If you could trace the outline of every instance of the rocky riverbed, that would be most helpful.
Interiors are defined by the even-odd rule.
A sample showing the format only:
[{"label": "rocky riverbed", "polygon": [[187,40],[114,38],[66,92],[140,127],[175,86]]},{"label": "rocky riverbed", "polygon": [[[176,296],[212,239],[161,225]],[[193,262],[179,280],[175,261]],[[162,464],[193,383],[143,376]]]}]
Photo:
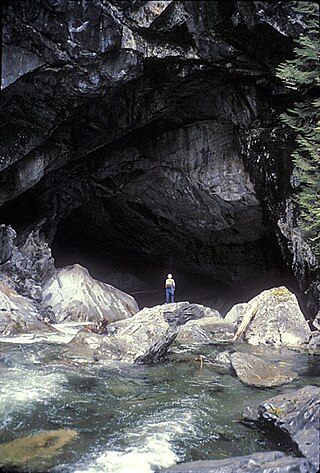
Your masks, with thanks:
[{"label": "rocky riverbed", "polygon": [[[160,471],[159,467],[169,467],[170,472],[221,472],[226,470],[249,472],[253,463],[259,472],[307,471],[313,473],[319,468],[318,450],[320,390],[318,362],[320,357],[319,332],[316,326],[308,324],[299,306],[296,296],[283,286],[265,290],[247,302],[235,305],[223,317],[217,309],[186,301],[140,308],[133,297],[109,285],[93,279],[87,270],[79,265],[55,270],[48,248],[37,234],[32,234],[24,248],[19,250],[11,241],[10,257],[2,265],[0,292],[1,362],[5,383],[4,402],[13,395],[13,407],[19,399],[19,391],[10,393],[10,379],[15,384],[25,369],[31,381],[44,379],[44,395],[35,387],[31,398],[17,410],[31,415],[32,403],[49,403],[51,420],[15,424],[19,416],[7,414],[3,424],[5,434],[0,449],[0,464],[3,471],[40,471],[42,461],[50,471],[88,471],[76,464],[85,452],[74,445],[80,442],[83,431],[67,413],[68,406],[59,407],[63,414],[56,416],[46,379],[59,383],[73,375],[80,381],[89,374],[94,384],[96,374],[98,381],[104,372],[116,382],[121,372],[140,377],[142,367],[150,373],[165,372],[168,362],[172,373],[181,367],[185,370],[189,364],[200,373],[206,373],[204,405],[218,402],[225,403],[236,386],[244,385],[244,392],[250,393],[250,404],[243,398],[233,410],[233,422],[243,423],[244,427],[271,437],[276,434],[288,440],[279,442],[283,451],[272,450],[263,442],[263,451],[247,448],[247,455],[233,457],[236,449],[229,450],[228,459],[218,459],[210,448],[212,458],[200,450],[195,456],[188,446],[188,432],[179,437],[180,453],[185,450],[186,456],[177,454],[173,449],[164,462],[153,459],[154,463],[145,461],[143,446],[137,447],[146,471]],[[133,438],[124,449],[107,455],[107,468],[100,471],[130,471],[128,453],[135,444]],[[58,459],[71,449],[79,452],[65,468]],[[142,395],[141,401],[134,395],[134,410],[147,408],[151,399]],[[224,429],[217,435],[210,420],[210,428],[204,432],[214,441],[225,437]],[[306,384],[309,359],[315,367],[311,385]],[[202,399],[204,387],[198,378],[193,395]],[[14,346],[26,354],[32,348],[26,367]],[[204,420],[193,418],[191,427],[197,430]],[[183,411],[182,391],[179,395],[179,416]],[[103,405],[106,410],[96,415],[108,417],[109,407]],[[179,383],[189,383],[186,371]],[[125,387],[124,394],[130,406],[130,395]],[[162,422],[153,424],[156,432]],[[166,436],[176,435],[168,428]],[[257,394],[261,403],[252,402]],[[216,390],[214,381],[218,376],[219,382]],[[189,415],[196,415],[190,405]],[[162,381],[155,381],[154,390]],[[80,396],[78,402],[88,402]],[[194,461],[183,462],[184,457]],[[90,401],[88,410],[94,409]],[[15,427],[7,431],[6,425]],[[238,411],[241,403],[243,414]],[[170,409],[170,401],[164,409]],[[30,452],[22,455],[25,448]]]}]

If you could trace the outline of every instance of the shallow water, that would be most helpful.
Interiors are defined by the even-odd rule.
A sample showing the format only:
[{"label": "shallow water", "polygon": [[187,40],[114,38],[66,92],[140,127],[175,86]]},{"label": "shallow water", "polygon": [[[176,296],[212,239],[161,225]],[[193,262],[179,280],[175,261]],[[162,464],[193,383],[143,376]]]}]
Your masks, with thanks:
[{"label": "shallow water", "polygon": [[[20,337],[15,343],[0,342],[0,437],[2,442],[48,430],[55,430],[63,428],[76,430],[79,436],[52,459],[45,459],[37,464],[22,467],[21,471],[42,471],[66,473],[100,473],[104,472],[121,473],[150,473],[182,461],[221,458],[252,453],[256,451],[289,449],[287,445],[274,438],[269,438],[240,422],[245,407],[267,399],[283,391],[309,384],[320,385],[319,355],[311,355],[290,351],[274,353],[275,358],[294,366],[301,378],[289,385],[273,389],[261,389],[245,386],[232,373],[219,371],[214,363],[215,356],[228,348],[224,346],[193,347],[193,351],[182,347],[173,347],[163,363],[150,366],[139,365],[110,367],[95,363],[83,364],[67,356],[67,345],[56,342],[60,336],[56,335],[50,343],[41,340],[31,343],[32,337]],[[73,331],[71,327],[60,339],[65,342]],[[205,363],[200,367],[199,356],[202,352]]]}]

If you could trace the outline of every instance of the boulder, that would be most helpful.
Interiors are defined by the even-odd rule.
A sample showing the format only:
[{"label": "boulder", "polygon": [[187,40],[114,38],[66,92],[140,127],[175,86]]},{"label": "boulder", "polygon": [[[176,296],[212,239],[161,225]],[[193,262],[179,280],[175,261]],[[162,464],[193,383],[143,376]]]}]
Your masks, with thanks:
[{"label": "boulder", "polygon": [[91,277],[87,269],[77,264],[54,271],[56,273],[43,285],[43,305],[51,308],[55,315],[58,322],[69,321],[85,321],[100,322],[107,319],[109,322],[116,321],[130,317],[138,312],[139,308],[137,303],[133,297],[110,285],[96,280]]},{"label": "boulder", "polygon": [[209,307],[204,306],[200,304],[191,304],[188,302],[180,302],[182,303],[168,304],[164,305],[164,315],[170,326],[177,328],[184,325],[190,321],[201,320],[208,317],[212,318],[212,317],[221,322],[222,318],[218,311]]},{"label": "boulder", "polygon": [[1,281],[0,286],[0,333],[3,335],[14,335],[22,333],[45,331],[53,331],[55,330],[43,321],[37,308],[33,301],[18,294],[14,288],[10,286],[7,282]]},{"label": "boulder", "polygon": [[297,373],[293,372],[289,367],[265,361],[258,357],[250,354],[237,352],[230,355],[232,366],[236,373],[243,383],[258,387],[270,387],[277,386],[288,383],[298,378]]},{"label": "boulder", "polygon": [[311,331],[299,306],[296,296],[289,291],[286,287],[282,286],[264,291],[246,303],[239,304],[233,307],[226,315],[225,320],[239,326],[246,313],[256,304],[257,309],[253,318],[245,330],[243,336],[244,341],[254,345],[261,344],[265,344],[273,346],[283,346],[283,345],[295,347],[300,346],[308,341],[311,334]]},{"label": "boulder", "polygon": [[275,427],[279,429],[290,436],[290,437],[297,445],[302,454],[308,459],[313,466],[314,470],[306,470],[309,471],[318,471],[319,467],[319,444],[320,432],[319,428],[320,414],[320,387],[314,386],[306,386],[298,390],[288,391],[259,404],[257,420],[265,426]]},{"label": "boulder", "polygon": [[97,360],[112,361],[119,361],[127,363],[132,363],[136,362],[145,363],[149,363],[157,360],[163,356],[168,348],[175,339],[181,326],[193,317],[199,318],[204,317],[212,310],[203,306],[186,302],[159,305],[151,308],[145,308],[140,311],[129,319],[119,321],[109,324],[107,328],[108,330],[106,335],[93,334],[86,331],[79,332],[71,342],[71,347],[79,353],[92,356]]},{"label": "boulder", "polygon": [[[31,436],[23,437],[4,443],[0,445],[0,466],[3,467],[9,466],[20,467],[20,466],[28,468],[28,471],[39,471],[39,463],[40,465],[41,471],[44,471],[45,462],[58,453],[65,446],[75,439],[79,435],[74,430],[61,429],[60,430],[45,432]],[[17,471],[15,470],[9,470],[5,468],[4,471]]]},{"label": "boulder", "polygon": [[235,327],[234,324],[223,321],[220,315],[214,315],[198,320],[192,320],[187,322],[179,331],[176,341],[180,343],[190,343],[194,342],[207,343],[221,343],[231,341],[234,335],[234,331]]},{"label": "boulder", "polygon": [[233,457],[225,459],[196,461],[174,466],[160,471],[164,473],[254,473],[315,473],[315,471],[306,459],[288,456],[282,452],[274,451],[276,452],[261,452],[241,457]]},{"label": "boulder", "polygon": [[127,363],[155,359],[157,354],[163,352],[161,347],[166,347],[168,343],[176,334],[170,330],[170,327],[163,314],[164,310],[163,306],[157,306],[153,308],[145,308],[129,319],[124,320],[112,323],[108,326],[108,335],[102,335],[89,333],[85,331],[79,332],[71,342],[72,347],[85,354],[94,357],[96,361],[100,360],[111,361],[118,361]]}]

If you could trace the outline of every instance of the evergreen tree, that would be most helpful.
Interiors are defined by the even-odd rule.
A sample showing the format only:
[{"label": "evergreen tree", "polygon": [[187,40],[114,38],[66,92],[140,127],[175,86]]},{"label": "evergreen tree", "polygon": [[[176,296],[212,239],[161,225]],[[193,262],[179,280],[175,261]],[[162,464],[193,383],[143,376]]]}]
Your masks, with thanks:
[{"label": "evergreen tree", "polygon": [[277,68],[277,76],[282,79],[287,87],[295,90],[299,99],[292,108],[280,116],[286,125],[295,130],[296,134],[296,149],[292,156],[295,167],[294,173],[299,183],[298,192],[296,198],[300,208],[299,226],[303,229],[317,256],[320,256],[320,108],[319,89],[320,82],[319,73],[319,5],[314,2],[295,2],[294,10],[299,14],[306,25],[304,33],[295,41],[294,58],[283,63]]}]

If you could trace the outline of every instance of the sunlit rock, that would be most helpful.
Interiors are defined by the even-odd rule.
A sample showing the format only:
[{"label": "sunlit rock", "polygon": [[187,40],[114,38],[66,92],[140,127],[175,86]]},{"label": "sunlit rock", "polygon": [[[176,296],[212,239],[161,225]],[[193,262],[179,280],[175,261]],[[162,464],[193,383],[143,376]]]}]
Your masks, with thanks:
[{"label": "sunlit rock", "polygon": [[195,319],[199,319],[207,315],[213,310],[203,306],[186,302],[159,305],[151,308],[144,308],[131,318],[112,323],[108,325],[106,335],[93,334],[87,331],[80,331],[71,342],[69,346],[80,354],[82,353],[88,356],[93,356],[96,360],[115,361],[119,361],[127,363],[132,363],[136,362],[145,363],[155,361],[161,358],[175,339],[181,327],[190,320]]},{"label": "sunlit rock", "polygon": [[268,362],[256,356],[250,354],[237,352],[231,355],[231,364],[237,375],[243,383],[259,387],[266,387],[279,386],[283,384],[289,383],[298,378],[298,375],[287,366]]},{"label": "sunlit rock", "polygon": [[57,270],[52,278],[43,286],[43,303],[45,307],[50,306],[55,315],[58,322],[69,321],[91,321],[95,322],[106,320],[110,322],[127,318],[135,314],[139,309],[137,304],[134,298],[114,287],[96,280],[91,277],[87,269],[76,263],[75,265]]},{"label": "sunlit rock", "polygon": [[[43,472],[46,465],[46,461],[55,455],[59,453],[60,450],[74,440],[79,435],[76,431],[64,429],[54,431],[45,432],[31,436],[23,437],[1,444],[0,445],[0,466],[4,467],[12,465],[12,467],[17,466],[27,468],[28,471],[40,471],[39,467]],[[4,469],[4,471],[9,471],[8,469]]]},{"label": "sunlit rock", "polygon": [[92,334],[83,331],[79,332],[71,342],[71,346],[76,349],[79,353],[90,354],[97,360],[116,361],[131,363],[144,356],[157,345],[160,350],[159,342],[164,346],[169,335],[169,325],[166,321],[163,314],[163,306],[157,306],[154,308],[145,308],[129,319],[118,322],[111,323],[108,327],[109,336],[103,335]]},{"label": "sunlit rock", "polygon": [[3,335],[15,335],[17,334],[41,331],[45,331],[49,332],[55,330],[41,320],[41,316],[33,301],[18,294],[15,289],[8,284],[8,282],[0,281],[0,333]]},{"label": "sunlit rock", "polygon": [[234,323],[238,326],[247,312],[255,305],[256,309],[253,318],[245,330],[243,336],[243,340],[251,344],[256,345],[261,343],[273,346],[299,346],[308,341],[311,331],[299,306],[296,296],[285,287],[279,287],[264,291],[246,303],[236,305],[228,312],[225,318],[226,321]]},{"label": "sunlit rock", "polygon": [[209,343],[218,343],[232,341],[234,334],[235,326],[231,323],[225,322],[221,317],[217,311],[212,311],[213,313],[211,317],[206,317],[202,319],[189,321],[180,329],[176,341],[180,343],[190,343],[194,342]]}]

